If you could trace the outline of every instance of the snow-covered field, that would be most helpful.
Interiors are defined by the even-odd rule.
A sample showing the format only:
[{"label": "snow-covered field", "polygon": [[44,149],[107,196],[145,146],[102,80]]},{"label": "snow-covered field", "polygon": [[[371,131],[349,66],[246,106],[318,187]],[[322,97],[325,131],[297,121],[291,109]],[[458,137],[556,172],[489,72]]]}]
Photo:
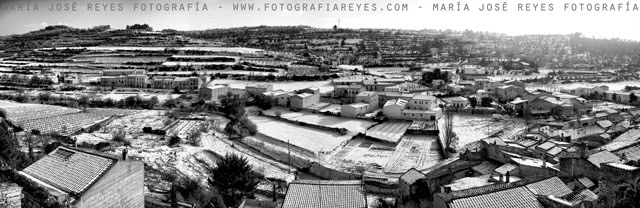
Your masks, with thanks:
[{"label": "snow-covered field", "polygon": [[346,146],[332,156],[331,162],[343,167],[354,166],[362,166],[367,167],[369,171],[396,174],[405,172],[412,167],[421,170],[426,169],[433,166],[442,160],[435,137],[429,136],[407,135],[396,145],[391,143],[383,143],[360,138],[351,140]]},{"label": "snow-covered field", "polygon": [[290,91],[302,89],[314,86],[320,88],[320,93],[325,93],[334,89],[334,85],[331,85],[331,80],[323,81],[315,81],[303,82],[305,81],[297,82],[263,82],[240,80],[220,79],[216,79],[209,85],[222,84],[228,84],[232,88],[239,88],[244,89],[246,85],[255,84],[269,84],[273,85],[273,90],[277,90],[280,89],[286,91]]},{"label": "snow-covered field", "polygon": [[249,118],[258,126],[258,132],[268,136],[285,142],[289,142],[294,145],[316,152],[325,151],[332,151],[343,143],[351,138],[351,135],[341,135],[336,132],[326,131],[297,125],[260,116],[253,116]]},{"label": "snow-covered field", "polygon": [[507,119],[500,121],[494,121],[491,117],[487,116],[466,115],[462,114],[455,114],[453,120],[453,130],[459,138],[458,143],[458,147],[462,147],[467,144],[487,137],[500,131],[503,131],[500,137],[507,137],[524,128],[524,124],[522,120],[514,119]]},{"label": "snow-covered field", "polygon": [[394,154],[385,167],[385,172],[396,173],[403,173],[412,167],[419,170],[423,170],[433,166],[442,160],[442,157],[440,153],[436,137],[430,136],[406,135],[396,147]]}]

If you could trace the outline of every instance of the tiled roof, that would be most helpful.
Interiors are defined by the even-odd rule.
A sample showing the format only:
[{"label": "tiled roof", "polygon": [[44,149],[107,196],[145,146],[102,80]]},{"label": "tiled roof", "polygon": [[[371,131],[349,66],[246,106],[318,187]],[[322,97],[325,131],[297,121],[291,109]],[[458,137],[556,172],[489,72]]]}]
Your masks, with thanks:
[{"label": "tiled roof", "polygon": [[590,188],[596,185],[590,180],[590,179],[586,177],[582,177],[582,178],[577,179],[581,184],[587,188]]},{"label": "tiled roof", "polygon": [[501,139],[497,137],[489,137],[491,138],[486,138],[481,140],[488,144],[492,144],[496,143],[494,144],[501,146],[506,146],[507,144]]},{"label": "tiled roof", "polygon": [[597,121],[597,124],[603,128],[605,128],[605,129],[614,125],[613,124],[611,121],[607,120],[600,120],[602,121]]},{"label": "tiled roof", "polygon": [[436,100],[436,97],[428,95],[416,95],[412,98],[415,100]]},{"label": "tiled roof", "polygon": [[550,142],[546,142],[544,143],[539,145],[536,147],[546,151],[554,147],[555,145],[554,143]]},{"label": "tiled roof", "polygon": [[601,163],[606,163],[613,162],[622,163],[622,162],[619,157],[612,153],[608,151],[602,151],[591,155],[590,154],[587,160],[599,168]]},{"label": "tiled roof", "polygon": [[507,163],[495,169],[494,171],[503,175],[507,174],[506,173],[506,172],[510,172],[517,168],[517,166],[515,164]]},{"label": "tiled roof", "polygon": [[117,159],[112,158],[83,151],[64,147],[59,148],[34,163],[22,171],[26,174],[64,191],[66,191],[74,195],[79,196],[85,191],[117,162]]},{"label": "tiled roof", "polygon": [[[532,207],[544,207],[537,199],[536,194],[545,195],[553,195],[557,197],[570,197],[577,199],[580,197],[573,196],[581,193],[576,193],[572,195],[572,191],[557,177],[545,177],[535,176],[511,183],[502,183],[448,193],[441,193],[435,194],[446,201],[450,208],[474,208],[479,207],[488,208],[511,207],[527,208]],[[589,196],[587,192],[584,196]]]},{"label": "tiled roof", "polygon": [[527,188],[523,187],[518,187],[505,190],[487,194],[453,200],[449,205],[450,208],[503,208],[507,207],[530,208],[543,208],[542,204],[538,202],[535,196]]},{"label": "tiled roof", "polygon": [[556,156],[563,151],[564,151],[564,149],[557,146],[554,147],[547,151],[547,154],[554,156]]},{"label": "tiled roof", "polygon": [[501,183],[474,188],[458,191],[447,193],[435,193],[446,201],[449,200],[453,200],[463,198],[471,197],[485,194],[492,193],[512,188],[523,186],[527,184],[547,179],[547,177],[536,176],[532,176],[516,182],[508,183]]},{"label": "tiled roof", "polygon": [[413,168],[410,169],[402,175],[401,174],[400,179],[408,184],[412,184],[416,182],[417,180],[422,179],[427,177],[421,172]]},{"label": "tiled roof", "polygon": [[627,141],[638,141],[640,138],[640,129],[632,129],[628,131],[619,136],[612,141],[612,142]]},{"label": "tiled roof", "polygon": [[468,99],[463,97],[455,97],[451,99],[453,101],[464,102],[468,101]]},{"label": "tiled roof", "polygon": [[282,208],[357,208],[367,208],[366,199],[361,181],[355,180],[343,181],[321,180],[296,180],[289,184],[289,187],[283,203]]},{"label": "tiled roof", "polygon": [[450,160],[447,160],[438,164],[438,165],[431,167],[424,171],[422,171],[426,176],[428,178],[436,178],[440,177],[444,175],[449,175],[459,171],[467,169],[472,167],[480,163],[479,161],[464,160],[458,159],[454,159]]},{"label": "tiled roof", "polygon": [[575,204],[579,203],[583,201],[596,201],[598,197],[597,196],[597,195],[590,190],[588,189],[584,189],[580,190],[577,190],[566,196],[562,197],[562,199],[566,200],[571,203]]},{"label": "tiled roof", "polygon": [[636,160],[640,160],[640,143],[636,143],[636,144],[625,147],[614,151],[615,154],[621,157],[624,155],[625,158],[626,156],[626,159],[636,161]]},{"label": "tiled roof", "polygon": [[481,174],[482,175],[490,174],[492,171],[501,165],[500,163],[484,160],[482,163],[472,167],[472,171],[473,170]]},{"label": "tiled roof", "polygon": [[545,196],[552,195],[556,197],[562,197],[572,193],[572,190],[563,182],[557,177],[553,177],[548,179],[540,181],[526,185],[527,188],[532,192],[536,194],[545,195]]},{"label": "tiled roof", "polygon": [[639,167],[632,166],[620,163],[605,163],[607,164],[603,164],[611,167],[613,167],[625,170],[631,170],[631,171],[640,169]]}]

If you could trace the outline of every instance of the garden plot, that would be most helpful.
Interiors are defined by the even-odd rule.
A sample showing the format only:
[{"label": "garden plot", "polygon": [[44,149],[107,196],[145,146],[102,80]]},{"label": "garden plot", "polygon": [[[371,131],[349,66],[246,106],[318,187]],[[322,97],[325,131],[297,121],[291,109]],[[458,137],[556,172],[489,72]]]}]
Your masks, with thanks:
[{"label": "garden plot", "polygon": [[342,117],[333,116],[329,116],[321,114],[317,114],[306,112],[293,112],[283,108],[277,107],[266,111],[263,113],[270,115],[275,115],[276,110],[277,111],[281,112],[281,117],[290,120],[330,127],[341,128],[346,128],[350,134],[356,134],[360,132],[364,132],[370,127],[377,123],[372,121],[367,120],[346,118]]},{"label": "garden plot", "polygon": [[[524,125],[521,120],[513,119],[507,119],[499,121],[494,120],[490,117],[458,114],[453,117],[453,130],[459,138],[458,143],[458,147],[462,147],[467,144],[487,137],[495,134],[502,138],[508,138],[516,134],[521,130],[524,129]],[[442,119],[441,122],[445,122]]]},{"label": "garden plot", "polygon": [[411,126],[412,122],[400,121],[388,121],[374,126],[366,131],[366,136],[370,137],[384,141],[395,143],[402,138],[408,128]]},{"label": "garden plot", "polygon": [[390,173],[402,173],[411,168],[415,168],[419,170],[423,170],[433,166],[442,160],[437,141],[435,136],[430,136],[406,135],[396,147],[392,157],[384,168],[384,171]]},{"label": "garden plot", "polygon": [[340,135],[339,133],[330,131],[320,130],[309,127],[300,126],[285,122],[265,117],[257,116],[253,116],[249,118],[258,126],[258,132],[272,138],[274,138],[283,142],[290,142],[290,144],[315,152],[328,151],[332,151],[343,143],[351,138],[351,135]]},{"label": "garden plot", "polygon": [[333,159],[337,160],[341,160],[342,163],[353,164],[362,164],[377,167],[378,170],[385,166],[392,157],[394,152],[395,148],[393,144],[377,142],[369,140],[359,138],[352,140],[339,151],[333,155]]}]

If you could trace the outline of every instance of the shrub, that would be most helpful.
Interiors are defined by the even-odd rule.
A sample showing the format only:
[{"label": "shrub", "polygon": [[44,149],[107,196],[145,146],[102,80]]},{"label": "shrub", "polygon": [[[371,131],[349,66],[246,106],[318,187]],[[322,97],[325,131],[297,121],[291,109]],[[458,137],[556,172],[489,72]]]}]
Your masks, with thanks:
[{"label": "shrub", "polygon": [[125,138],[125,135],[120,133],[118,133],[113,136],[112,140],[116,142],[120,142],[124,145],[127,146],[131,146],[131,142]]},{"label": "shrub", "polygon": [[169,140],[169,141],[168,145],[170,146],[174,146],[181,142],[181,138],[177,136],[171,136]]},{"label": "shrub", "polygon": [[282,113],[280,110],[276,110],[275,113],[276,117],[281,117]]},{"label": "shrub", "polygon": [[198,146],[200,145],[200,138],[202,134],[202,132],[201,130],[197,130],[195,131],[190,135],[189,139],[193,145]]},{"label": "shrub", "polygon": [[143,127],[142,131],[144,132],[142,133],[152,133],[152,130],[154,130],[150,127]]}]

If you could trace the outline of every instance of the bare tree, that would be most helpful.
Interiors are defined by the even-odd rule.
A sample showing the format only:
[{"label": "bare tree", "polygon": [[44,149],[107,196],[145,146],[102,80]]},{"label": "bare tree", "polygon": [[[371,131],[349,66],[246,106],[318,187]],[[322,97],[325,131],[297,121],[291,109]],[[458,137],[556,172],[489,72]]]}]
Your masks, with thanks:
[{"label": "bare tree", "polygon": [[522,111],[522,116],[525,122],[525,133],[528,133],[529,131],[530,124],[531,124],[533,119],[531,113],[530,109],[529,109],[528,105],[524,105]]},{"label": "bare tree", "polygon": [[444,122],[443,136],[445,140],[445,146],[446,150],[445,157],[449,157],[451,152],[452,153],[456,151],[457,142],[457,138],[454,132],[453,131],[453,111],[452,111],[445,107],[444,110]]}]

